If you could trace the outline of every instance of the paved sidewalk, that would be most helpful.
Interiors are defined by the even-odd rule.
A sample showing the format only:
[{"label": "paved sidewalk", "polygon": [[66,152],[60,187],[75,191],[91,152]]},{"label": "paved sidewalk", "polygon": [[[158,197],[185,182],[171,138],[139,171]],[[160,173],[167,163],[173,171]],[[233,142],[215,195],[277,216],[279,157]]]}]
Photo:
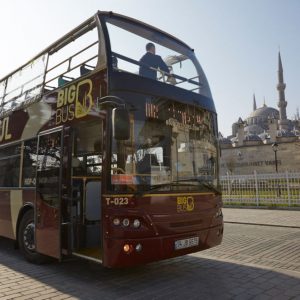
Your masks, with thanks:
[{"label": "paved sidewalk", "polygon": [[290,211],[224,208],[225,221],[229,222],[252,223],[267,223],[278,226],[284,225],[289,227],[262,226],[225,223],[224,238],[223,243],[217,247],[193,254],[146,265],[133,268],[119,269],[106,269],[97,264],[79,260],[70,260],[59,263],[53,263],[42,265],[33,265],[24,260],[19,251],[14,250],[12,242],[0,237],[0,300],[60,300],[64,299],[73,300],[159,300],[172,299],[176,300],[187,299],[196,300],[200,299],[211,300],[260,300],[300,300],[300,229],[291,227],[299,226],[300,211]]},{"label": "paved sidewalk", "polygon": [[285,210],[281,210],[273,209],[275,210],[259,209],[223,208],[224,221],[230,223],[241,223],[267,225],[275,226],[292,227],[300,228],[300,211]]}]

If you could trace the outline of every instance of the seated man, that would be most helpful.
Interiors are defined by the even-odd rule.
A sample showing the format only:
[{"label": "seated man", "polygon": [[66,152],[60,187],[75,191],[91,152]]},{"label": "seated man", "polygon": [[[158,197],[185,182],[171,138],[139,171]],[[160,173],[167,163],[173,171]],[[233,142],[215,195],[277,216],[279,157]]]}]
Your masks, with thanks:
[{"label": "seated man", "polygon": [[146,46],[146,51],[147,51],[139,61],[143,64],[140,66],[139,73],[140,75],[149,78],[156,80],[157,78],[157,71],[153,69],[159,69],[167,73],[169,73],[169,69],[168,67],[162,59],[161,56],[155,54],[156,51],[155,46],[153,43],[148,43]]}]

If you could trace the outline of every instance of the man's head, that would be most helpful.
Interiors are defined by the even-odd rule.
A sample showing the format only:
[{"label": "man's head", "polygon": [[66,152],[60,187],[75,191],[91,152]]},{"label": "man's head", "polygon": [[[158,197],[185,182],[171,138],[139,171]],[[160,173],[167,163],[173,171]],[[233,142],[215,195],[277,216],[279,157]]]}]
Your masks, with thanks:
[{"label": "man's head", "polygon": [[151,43],[147,43],[146,46],[146,51],[151,53],[154,54],[155,54],[155,45],[154,44],[150,42]]}]

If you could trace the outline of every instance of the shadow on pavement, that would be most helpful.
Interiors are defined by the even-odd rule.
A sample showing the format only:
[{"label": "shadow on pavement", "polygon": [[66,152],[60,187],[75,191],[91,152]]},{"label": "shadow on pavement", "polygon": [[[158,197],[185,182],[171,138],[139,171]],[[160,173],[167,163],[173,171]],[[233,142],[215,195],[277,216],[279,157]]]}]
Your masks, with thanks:
[{"label": "shadow on pavement", "polygon": [[[34,265],[26,262],[18,251],[14,250],[12,242],[0,237],[0,293],[4,284],[21,293],[23,288],[28,295],[31,288],[33,293],[44,295],[43,289],[49,289],[58,291],[57,298],[62,295],[77,299],[168,299],[224,299],[254,299],[262,297],[262,299],[293,299],[300,296],[300,276],[297,272],[295,276],[269,270],[209,259],[199,258],[192,256],[185,256],[139,267],[113,270],[104,268],[100,265],[80,260],[72,260],[61,263],[54,263],[43,265]],[[51,299],[56,299],[53,295]]]}]

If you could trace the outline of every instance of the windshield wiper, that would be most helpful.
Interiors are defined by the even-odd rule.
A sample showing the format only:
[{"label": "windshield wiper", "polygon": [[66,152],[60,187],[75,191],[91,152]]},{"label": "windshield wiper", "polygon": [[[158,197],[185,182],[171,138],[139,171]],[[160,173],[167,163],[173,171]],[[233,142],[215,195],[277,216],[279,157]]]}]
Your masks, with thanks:
[{"label": "windshield wiper", "polygon": [[209,189],[213,190],[216,194],[221,195],[222,193],[220,189],[215,186],[211,183],[207,182],[203,181],[205,182],[201,182],[201,185],[208,188]]},{"label": "windshield wiper", "polygon": [[170,187],[170,188],[174,186],[175,187],[187,185],[191,185],[186,183],[184,184],[179,181],[172,181],[174,182],[165,183],[153,186],[150,188],[146,190],[138,191],[134,193],[134,196],[138,196],[140,197],[152,191],[157,190],[164,187]]},{"label": "windshield wiper", "polygon": [[211,183],[207,181],[202,180],[197,178],[191,178],[187,179],[182,179],[175,182],[184,182],[193,181],[198,183],[203,187],[205,187],[215,192],[215,193],[220,195],[221,194],[221,190],[215,186]]}]

